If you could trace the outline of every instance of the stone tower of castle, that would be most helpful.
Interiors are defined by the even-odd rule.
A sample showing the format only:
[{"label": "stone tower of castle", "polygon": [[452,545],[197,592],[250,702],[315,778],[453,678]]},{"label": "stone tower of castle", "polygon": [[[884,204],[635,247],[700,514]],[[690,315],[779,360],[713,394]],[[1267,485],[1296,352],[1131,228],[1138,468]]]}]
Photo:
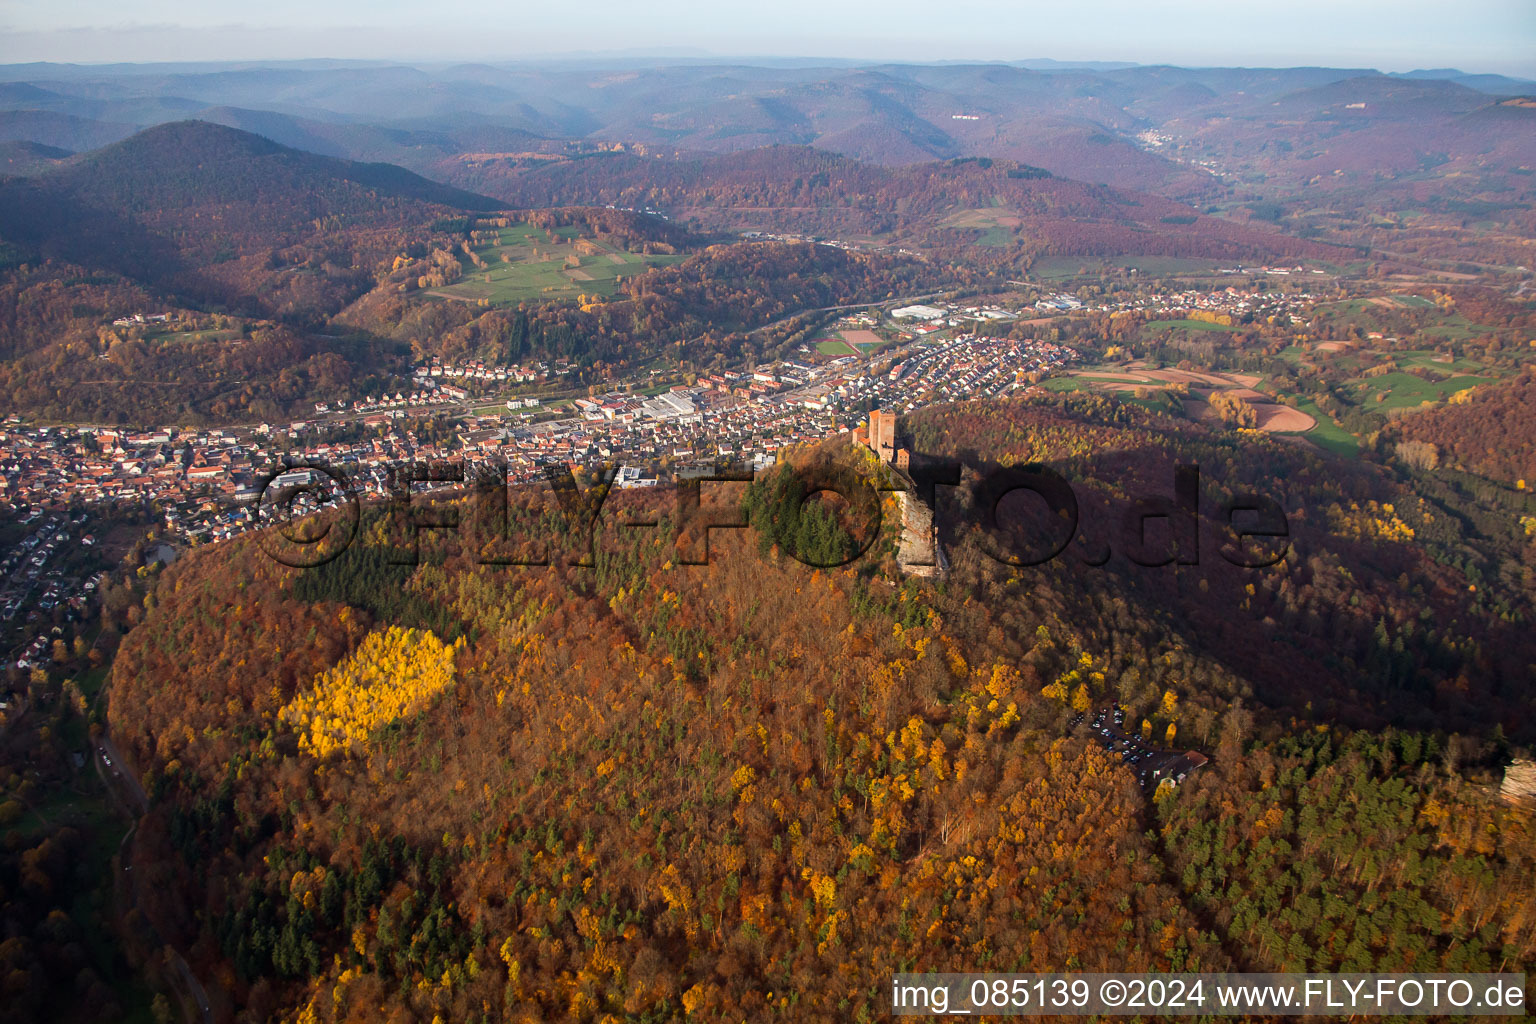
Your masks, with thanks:
[{"label": "stone tower of castle", "polygon": [[893,413],[888,413],[878,409],[870,411],[868,443],[882,462],[889,463],[893,461],[896,449],[895,433],[897,416]]}]

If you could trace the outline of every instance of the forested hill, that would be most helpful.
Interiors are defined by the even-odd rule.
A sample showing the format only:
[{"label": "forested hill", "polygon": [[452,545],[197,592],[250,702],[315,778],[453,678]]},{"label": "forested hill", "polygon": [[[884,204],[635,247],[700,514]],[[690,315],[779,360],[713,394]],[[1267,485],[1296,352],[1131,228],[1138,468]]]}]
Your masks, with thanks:
[{"label": "forested hill", "polygon": [[157,126],[35,177],[0,180],[0,237],[25,259],[58,258],[86,268],[105,269],[194,300],[232,302],[263,290],[268,273],[285,265],[302,265],[331,278],[370,271],[374,260],[392,248],[423,238],[433,222],[465,211],[494,208],[494,200],[434,183],[395,166],[357,163],[292,150],[250,133],[203,122],[181,122]]},{"label": "forested hill", "polygon": [[411,200],[457,209],[484,210],[496,208],[496,200],[434,182],[392,164],[355,162],[288,148],[257,134],[205,121],[182,121],[151,127],[124,140],[87,153],[41,179],[49,191],[66,194],[84,203],[139,215],[173,218],[179,209],[235,203],[260,204],[271,212],[275,227],[291,220],[308,203],[331,216],[361,216],[380,202]]},{"label": "forested hill", "polygon": [[1421,460],[1431,467],[1448,466],[1517,485],[1522,490],[1536,485],[1536,373],[1528,370],[1505,386],[1461,392],[1448,404],[1393,423],[1394,432],[1412,449],[1416,445]]},{"label": "forested hill", "polygon": [[[887,532],[849,566],[815,571],[769,545],[790,507],[782,467],[742,498],[755,531],[714,531],[704,566],[696,527],[675,542],[670,495],[618,491],[605,504],[590,569],[570,564],[584,546],[547,493],[515,491],[508,536],[550,542],[548,567],[504,564],[527,550],[482,534],[424,547],[420,566],[399,565],[388,525],[365,520],[358,544],[321,570],[284,570],[252,538],[192,552],[165,571],[146,598],[116,595],[113,627],[133,623],[112,672],[110,725],[154,794],[133,865],[156,897],[144,908],[239,1020],[744,1020],[850,1021],[882,1017],[892,970],[1520,970],[1536,958],[1530,819],[1493,801],[1486,785],[1508,746],[1492,722],[1529,734],[1530,595],[1495,579],[1473,589],[1447,552],[1494,550],[1474,515],[1440,517],[1411,486],[1370,470],[1346,473],[1295,446],[1178,423],[1099,398],[1069,398],[930,411],[907,425],[921,450],[1014,463],[1039,459],[1071,477],[1096,538],[1141,495],[1167,492],[1175,459],[1198,461],[1209,508],[1234,491],[1279,488],[1295,524],[1295,554],[1271,570],[1240,570],[1213,553],[1197,567],[1154,569],[1067,556],[1034,570],[1008,568],[982,555],[973,509],[951,506],[951,577],[939,583],[901,577]],[[1206,751],[1212,764],[1154,798],[1073,717],[1113,702],[1157,745]],[[836,537],[821,510],[805,535],[820,545]],[[859,460],[844,438],[823,454]]]},{"label": "forested hill", "polygon": [[967,245],[992,228],[987,245],[1037,254],[1101,255],[1130,253],[1241,258],[1340,258],[1348,250],[1286,235],[1266,224],[1237,222],[1207,215],[1173,199],[1064,178],[1017,161],[972,157],[889,168],[806,146],[777,145],[722,155],[687,154],[671,159],[653,159],[631,153],[611,152],[532,162],[473,153],[439,163],[434,174],[496,196],[513,205],[547,206],[589,202],[658,207],[715,228],[807,231],[837,237],[884,235],[928,247]]}]

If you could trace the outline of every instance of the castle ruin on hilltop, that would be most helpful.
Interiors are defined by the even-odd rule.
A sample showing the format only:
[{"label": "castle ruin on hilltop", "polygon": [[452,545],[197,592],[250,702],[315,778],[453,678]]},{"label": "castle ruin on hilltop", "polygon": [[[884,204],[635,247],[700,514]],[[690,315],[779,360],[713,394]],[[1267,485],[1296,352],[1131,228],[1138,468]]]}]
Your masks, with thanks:
[{"label": "castle ruin on hilltop", "polygon": [[948,572],[948,563],[937,532],[935,511],[922,494],[910,474],[912,452],[906,440],[897,436],[897,417],[895,413],[872,409],[867,425],[854,428],[854,442],[869,448],[903,485],[898,492],[902,518],[902,533],[897,555],[898,564],[904,574],[927,578],[939,578]]}]

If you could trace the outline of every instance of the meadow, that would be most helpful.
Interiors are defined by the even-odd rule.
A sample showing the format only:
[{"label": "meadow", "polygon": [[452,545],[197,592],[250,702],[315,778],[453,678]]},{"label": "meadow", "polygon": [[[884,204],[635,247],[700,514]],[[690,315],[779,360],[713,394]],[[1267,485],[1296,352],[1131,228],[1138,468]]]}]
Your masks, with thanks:
[{"label": "meadow", "polygon": [[1220,267],[1218,261],[1208,259],[1154,255],[1126,255],[1107,258],[1077,257],[1042,257],[1030,267],[1030,277],[1042,281],[1060,281],[1080,277],[1095,277],[1115,270],[1135,270],[1138,274],[1153,277],[1169,277],[1188,276],[1198,278],[1225,278],[1232,275],[1219,275],[1214,272]]},{"label": "meadow", "polygon": [[1235,326],[1185,318],[1187,319],[1149,321],[1144,325],[1145,329],[1153,331],[1186,330],[1207,331],[1227,333],[1232,333],[1238,330]]},{"label": "meadow", "polygon": [[1493,378],[1468,375],[1459,376],[1436,382],[1432,382],[1404,372],[1392,372],[1383,375],[1361,379],[1349,385],[1358,401],[1362,401],[1366,407],[1384,411],[1416,408],[1427,401],[1434,402],[1442,401],[1451,394],[1481,384],[1491,383]]},{"label": "meadow", "polygon": [[500,229],[498,242],[478,248],[475,253],[488,265],[483,270],[462,259],[463,277],[456,283],[432,290],[431,294],[446,298],[506,305],[530,300],[575,298],[582,294],[609,296],[616,293],[620,279],[644,273],[649,267],[678,262],[685,257],[677,255],[648,255],[624,251],[598,240],[580,238],[575,227],[566,226],[551,232],[523,223]]},{"label": "meadow", "polygon": [[1379,329],[1388,334],[1395,333],[1402,321],[1394,315],[1406,310],[1429,311],[1426,322],[1414,330],[1421,338],[1460,341],[1492,333],[1499,333],[1495,329],[1473,322],[1459,312],[1434,310],[1435,302],[1419,295],[1397,294],[1396,295],[1356,298],[1317,304],[1316,310],[1326,314],[1328,318],[1343,318],[1363,329]]},{"label": "meadow", "polygon": [[228,329],[211,329],[187,331],[171,331],[154,334],[146,334],[144,339],[173,344],[218,341],[231,341],[241,337],[242,330],[230,328]]},{"label": "meadow", "polygon": [[1394,354],[1394,358],[1398,365],[1405,369],[1425,368],[1445,373],[1476,373],[1485,370],[1484,364],[1471,359],[1446,357],[1432,350],[1414,350]]},{"label": "meadow", "polygon": [[1353,457],[1359,454],[1359,446],[1356,438],[1325,413],[1312,400],[1308,399],[1298,402],[1297,407],[1314,418],[1316,425],[1303,436],[1322,449],[1346,457]]}]

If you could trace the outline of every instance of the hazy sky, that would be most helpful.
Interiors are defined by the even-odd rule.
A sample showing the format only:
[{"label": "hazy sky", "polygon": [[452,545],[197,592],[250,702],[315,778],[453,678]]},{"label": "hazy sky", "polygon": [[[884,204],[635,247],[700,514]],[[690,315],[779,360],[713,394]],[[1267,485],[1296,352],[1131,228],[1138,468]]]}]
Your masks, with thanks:
[{"label": "hazy sky", "polygon": [[779,55],[918,60],[1001,59],[1122,60],[1207,65],[1333,65],[1400,70],[1447,66],[1536,77],[1536,0],[1281,0],[1050,0],[784,0],[747,4],[690,0],[312,0],[136,0],[0,0],[0,62],[234,60],[318,57],[437,60],[538,58],[584,51],[664,51],[737,56]]}]

